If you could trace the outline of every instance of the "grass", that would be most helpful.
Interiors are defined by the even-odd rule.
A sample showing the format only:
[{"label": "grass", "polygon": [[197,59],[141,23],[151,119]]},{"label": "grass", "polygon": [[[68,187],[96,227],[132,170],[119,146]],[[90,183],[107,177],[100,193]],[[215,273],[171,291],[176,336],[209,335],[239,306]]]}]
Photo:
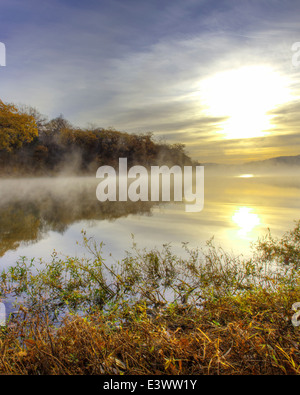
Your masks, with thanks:
[{"label": "grass", "polygon": [[101,246],[83,232],[83,246],[91,257],[82,259],[72,258],[62,259],[54,252],[50,263],[36,263],[23,258],[12,267],[2,272],[0,285],[1,295],[14,295],[22,298],[17,314],[12,315],[0,334],[0,374],[42,375],[74,374],[171,375],[187,375],[294,374],[300,374],[300,328],[291,322],[298,314],[291,309],[294,303],[300,301],[299,259],[300,255],[300,221],[293,230],[288,232],[280,239],[275,239],[269,234],[253,246],[253,256],[249,259],[232,256],[208,242],[205,249],[189,249],[188,245],[184,243],[184,258],[173,255],[169,245],[163,246],[161,250],[139,250],[135,247],[122,261],[110,266],[102,259]]}]

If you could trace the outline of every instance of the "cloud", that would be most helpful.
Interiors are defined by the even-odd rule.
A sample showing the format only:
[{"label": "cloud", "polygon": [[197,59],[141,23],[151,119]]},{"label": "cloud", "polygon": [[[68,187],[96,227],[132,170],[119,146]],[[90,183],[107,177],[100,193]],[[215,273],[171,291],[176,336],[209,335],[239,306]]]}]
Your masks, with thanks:
[{"label": "cloud", "polygon": [[[208,117],[204,110],[204,105],[199,87],[204,79],[219,72],[252,64],[267,64],[290,80],[291,88],[296,95],[299,90],[299,71],[291,66],[291,45],[300,38],[298,18],[300,7],[295,1],[273,2],[264,0],[239,2],[194,0],[180,1],[176,0],[163,2],[156,0],[150,2],[110,0],[80,2],[76,0],[51,1],[41,0],[3,0],[0,31],[7,48],[7,67],[0,69],[1,98],[6,101],[30,104],[51,117],[62,113],[76,125],[84,126],[90,122],[103,127],[112,126],[118,129],[130,131],[151,131],[173,142],[182,141],[195,155],[216,156],[232,154],[235,158],[239,148],[243,153],[253,142],[222,141],[219,132],[224,118]],[[297,106],[293,102],[273,112],[275,124],[271,139],[254,141],[272,145],[277,141],[296,142],[294,134],[299,132],[299,123],[297,117]]]}]

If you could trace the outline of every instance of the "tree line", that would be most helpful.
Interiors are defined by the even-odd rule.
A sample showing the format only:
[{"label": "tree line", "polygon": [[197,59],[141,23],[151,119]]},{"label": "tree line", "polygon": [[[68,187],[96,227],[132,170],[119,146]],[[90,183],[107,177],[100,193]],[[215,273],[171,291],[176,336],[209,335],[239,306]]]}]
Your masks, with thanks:
[{"label": "tree line", "polygon": [[62,171],[79,174],[93,174],[99,166],[106,165],[117,166],[120,157],[127,158],[129,167],[136,164],[147,166],[162,164],[170,166],[175,164],[180,165],[191,165],[193,160],[186,154],[184,144],[169,144],[155,139],[152,133],[142,134],[134,134],[116,130],[112,128],[93,127],[80,128],[73,125],[61,115],[53,119],[49,120],[37,110],[30,106],[19,106],[9,103],[5,103],[0,100],[0,174],[26,174],[51,175]]}]

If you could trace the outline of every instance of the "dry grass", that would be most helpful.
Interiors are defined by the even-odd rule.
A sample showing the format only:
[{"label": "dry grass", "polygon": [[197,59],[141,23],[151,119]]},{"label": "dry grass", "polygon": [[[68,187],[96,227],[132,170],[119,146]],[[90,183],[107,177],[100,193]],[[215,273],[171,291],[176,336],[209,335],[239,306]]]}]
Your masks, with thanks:
[{"label": "dry grass", "polygon": [[97,313],[84,317],[74,316],[66,317],[62,325],[56,328],[36,317],[28,318],[25,312],[22,321],[18,320],[14,325],[10,325],[2,335],[0,343],[0,374],[41,375],[70,374],[74,375],[91,374],[131,374],[136,375],[159,374],[185,375],[234,374],[300,374],[299,329],[291,324],[291,314],[290,307],[294,300],[300,298],[300,294],[269,294],[265,290],[254,294],[204,303],[202,310],[189,306],[180,306],[158,310],[152,318],[144,305],[135,305],[131,311],[131,319],[127,318],[121,326],[116,323],[117,316]]},{"label": "dry grass", "polygon": [[[190,258],[184,261],[171,255],[168,248],[163,255],[153,251],[128,257],[118,269],[109,269],[110,281],[102,271],[104,265],[98,254],[93,265],[84,266],[82,262],[54,260],[46,270],[33,275],[29,267],[21,266],[2,274],[2,291],[27,292],[28,297],[20,308],[19,314],[12,318],[0,334],[0,373],[18,375],[81,375],[85,374],[166,375],[262,375],[269,374],[295,375],[300,373],[300,328],[292,324],[292,305],[300,299],[297,239],[292,250],[295,264],[276,271],[266,269],[273,259],[277,259],[280,251],[273,248],[278,241],[271,240],[260,242],[257,251],[261,249],[263,253],[244,263],[223,253],[218,255],[214,249],[200,257],[194,250],[190,254]],[[57,322],[50,308],[60,309],[66,315]],[[166,301],[166,290],[173,290],[173,301]],[[68,276],[63,277],[62,268],[67,269]],[[299,226],[292,232],[300,234]],[[75,311],[81,305],[80,315]],[[98,293],[93,289],[98,283]],[[282,252],[287,255],[290,247]],[[42,303],[38,302],[42,294]],[[88,289],[87,284],[93,285]]]}]

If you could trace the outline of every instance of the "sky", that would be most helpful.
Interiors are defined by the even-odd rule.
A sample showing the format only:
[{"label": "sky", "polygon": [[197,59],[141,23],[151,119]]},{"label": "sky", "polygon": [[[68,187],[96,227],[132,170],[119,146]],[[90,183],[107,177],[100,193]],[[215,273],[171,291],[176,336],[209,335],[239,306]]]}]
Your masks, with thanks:
[{"label": "sky", "polygon": [[300,3],[296,0],[279,1],[275,0],[50,0],[0,0],[0,41],[6,45],[6,67],[0,67],[0,100],[32,106],[50,119],[63,114],[73,125],[84,128],[89,126],[110,127],[131,133],[153,133],[156,138],[171,143],[184,143],[188,154],[201,162],[240,163],[250,160],[260,160],[276,156],[300,154],[300,43]]}]

